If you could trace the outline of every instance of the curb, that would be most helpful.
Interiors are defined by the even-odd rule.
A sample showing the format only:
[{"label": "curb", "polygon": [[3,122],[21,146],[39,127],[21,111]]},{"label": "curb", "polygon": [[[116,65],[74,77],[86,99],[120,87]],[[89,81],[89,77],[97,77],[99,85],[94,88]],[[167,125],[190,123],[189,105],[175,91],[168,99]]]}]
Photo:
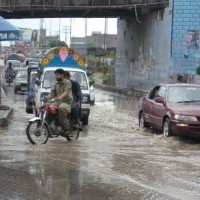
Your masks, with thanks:
[{"label": "curb", "polygon": [[111,86],[100,84],[94,83],[94,87],[100,88],[106,90],[113,92],[116,92],[122,94],[126,94],[127,93],[127,89],[125,88],[119,88]]},{"label": "curb", "polygon": [[[13,112],[13,108],[9,108],[8,110],[6,105],[5,108],[1,109],[0,112],[0,127],[7,127],[9,124],[12,117]],[[5,98],[6,96],[5,92],[3,88],[3,87],[0,88],[1,90],[1,98]],[[0,106],[4,107],[3,105]]]},{"label": "curb", "polygon": [[133,96],[139,98],[143,96],[148,94],[148,91],[130,90],[132,89],[122,88],[116,87],[100,84],[94,83],[94,87],[102,89],[109,91],[114,92],[128,96]]},{"label": "curb", "polygon": [[0,117],[1,115],[0,122],[0,127],[7,127],[9,124],[12,117],[13,109],[14,108],[11,108],[7,110],[0,110]]}]

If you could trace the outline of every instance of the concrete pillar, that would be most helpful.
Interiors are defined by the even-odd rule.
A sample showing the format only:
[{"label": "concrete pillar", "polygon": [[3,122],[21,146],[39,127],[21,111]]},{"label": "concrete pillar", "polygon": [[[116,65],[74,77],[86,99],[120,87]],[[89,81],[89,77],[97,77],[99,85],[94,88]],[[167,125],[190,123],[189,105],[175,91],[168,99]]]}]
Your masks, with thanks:
[{"label": "concrete pillar", "polygon": [[143,15],[138,16],[138,20],[142,23],[138,23],[136,17],[125,18],[123,19],[118,18],[118,30],[117,47],[116,70],[116,81],[115,83],[117,87],[122,87],[130,89],[143,90],[148,90],[156,84],[162,82],[168,82],[169,78],[169,74],[171,59],[171,39],[172,21],[171,8],[169,7],[161,11],[147,12]]}]

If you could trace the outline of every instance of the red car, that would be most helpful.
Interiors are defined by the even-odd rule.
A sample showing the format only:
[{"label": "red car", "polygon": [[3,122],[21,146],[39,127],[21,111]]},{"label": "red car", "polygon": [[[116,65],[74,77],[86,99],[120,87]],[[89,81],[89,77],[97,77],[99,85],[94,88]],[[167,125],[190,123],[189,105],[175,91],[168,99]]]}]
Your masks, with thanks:
[{"label": "red car", "polygon": [[185,84],[181,83],[179,84],[161,84],[154,87],[149,93],[146,97],[142,97],[139,102],[138,106],[139,110],[139,125],[141,128],[148,127],[152,127],[161,130],[163,134],[167,137],[174,135],[181,135],[196,136],[200,137],[200,85],[192,84]]}]

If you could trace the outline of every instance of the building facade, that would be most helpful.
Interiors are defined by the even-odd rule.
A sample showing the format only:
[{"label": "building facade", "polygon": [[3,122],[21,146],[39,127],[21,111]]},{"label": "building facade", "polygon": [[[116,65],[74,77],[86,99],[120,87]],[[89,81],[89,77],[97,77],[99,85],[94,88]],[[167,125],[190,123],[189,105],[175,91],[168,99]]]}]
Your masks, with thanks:
[{"label": "building facade", "polygon": [[163,10],[157,10],[153,12],[147,10],[139,15],[131,18],[122,19],[118,18],[117,56],[116,65],[116,79],[115,86],[138,90],[148,90],[156,84],[163,82],[167,83],[172,82],[176,82],[176,77],[180,74],[184,75],[185,82],[194,82],[191,78],[196,72],[197,65],[200,65],[199,35],[200,27],[200,0],[171,0],[169,6]]},{"label": "building facade", "polygon": [[172,60],[172,64],[170,70],[170,74],[174,75],[178,74],[182,74],[187,81],[192,81],[188,79],[190,79],[191,75],[196,74],[196,69],[200,64],[200,26],[200,0],[174,0],[172,6],[173,6],[172,27],[172,50],[171,48],[172,54],[171,58]]}]

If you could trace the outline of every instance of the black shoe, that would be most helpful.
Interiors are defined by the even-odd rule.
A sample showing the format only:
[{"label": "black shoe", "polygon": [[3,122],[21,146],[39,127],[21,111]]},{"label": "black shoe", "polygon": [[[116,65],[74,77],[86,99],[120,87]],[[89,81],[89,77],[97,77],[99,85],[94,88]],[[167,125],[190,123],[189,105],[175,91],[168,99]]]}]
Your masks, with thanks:
[{"label": "black shoe", "polygon": [[61,131],[60,135],[66,137],[71,129],[69,125],[64,126],[66,127],[62,127],[62,131]]}]

